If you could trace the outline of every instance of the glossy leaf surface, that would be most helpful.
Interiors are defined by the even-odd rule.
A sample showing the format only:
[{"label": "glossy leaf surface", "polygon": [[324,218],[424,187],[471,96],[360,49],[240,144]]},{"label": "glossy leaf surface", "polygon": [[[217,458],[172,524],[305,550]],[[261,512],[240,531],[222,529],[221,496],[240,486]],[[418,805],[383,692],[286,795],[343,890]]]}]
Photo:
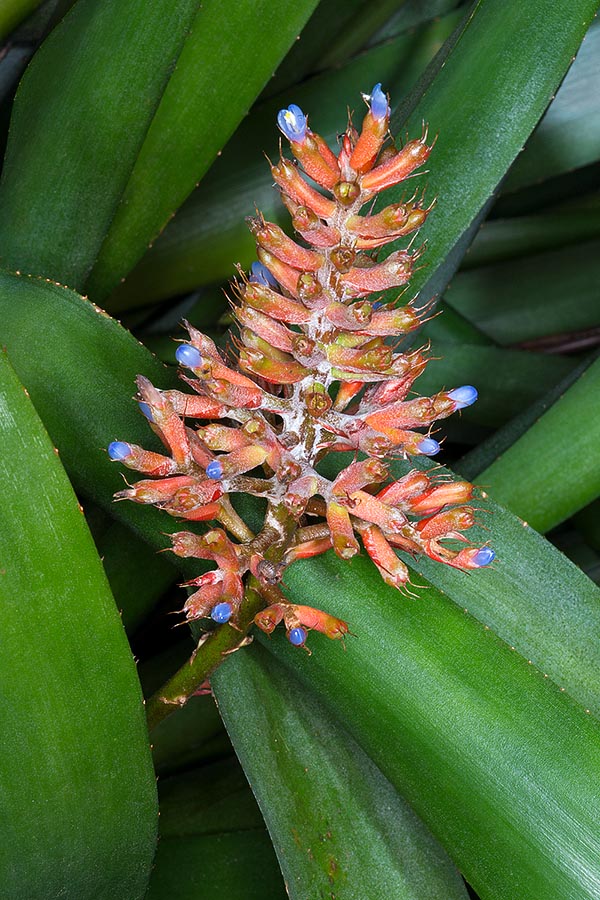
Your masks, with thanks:
[{"label": "glossy leaf surface", "polygon": [[356,557],[349,566],[329,554],[317,563],[302,563],[285,574],[294,602],[312,602],[349,621],[356,636],[346,651],[311,633],[312,658],[293,651],[280,633],[269,646],[331,708],[385,774],[439,838],[483,900],[540,900],[543,896],[561,900],[592,900],[600,884],[597,820],[600,726],[532,665],[441,592],[425,587],[417,600],[407,600],[385,585],[368,562]]},{"label": "glossy leaf surface", "polygon": [[2,555],[0,581],[3,686],[0,707],[4,743],[0,760],[0,808],[4,825],[1,849],[2,893],[16,900],[45,900],[49,897],[90,898],[143,897],[150,871],[157,829],[156,792],[140,689],[131,652],[90,535],[66,475],[31,404],[4,356],[0,357],[0,459]]},{"label": "glossy leaf surface", "polygon": [[121,200],[87,285],[90,295],[101,300],[114,289],[135,264],[199,181],[231,135],[297,35],[316,4],[317,0],[257,0],[229,0],[225,11],[220,0],[210,0],[201,4],[198,12],[140,150]]},{"label": "glossy leaf surface", "polygon": [[111,222],[161,96],[198,8],[197,0],[158,0],[150,5],[142,0],[80,0],[48,37],[29,65],[14,105],[10,138],[0,184],[0,263],[5,267],[50,277],[75,288],[82,288]]},{"label": "glossy leaf surface", "polygon": [[600,462],[598,456],[598,448],[600,441],[600,417],[594,413],[600,393],[600,360],[596,360],[553,405],[494,462],[480,474],[480,478],[495,499],[528,520],[533,527],[544,532],[563,521],[600,496]]},{"label": "glossy leaf surface", "polygon": [[[233,654],[211,679],[221,714],[265,817],[292,900],[326,896],[329,891],[340,900],[364,900],[368,897],[389,896],[399,900],[452,900],[466,897],[464,885],[439,846],[365,754],[321,706],[264,648],[257,646],[246,652]],[[357,672],[357,687],[360,691],[360,677]]]}]

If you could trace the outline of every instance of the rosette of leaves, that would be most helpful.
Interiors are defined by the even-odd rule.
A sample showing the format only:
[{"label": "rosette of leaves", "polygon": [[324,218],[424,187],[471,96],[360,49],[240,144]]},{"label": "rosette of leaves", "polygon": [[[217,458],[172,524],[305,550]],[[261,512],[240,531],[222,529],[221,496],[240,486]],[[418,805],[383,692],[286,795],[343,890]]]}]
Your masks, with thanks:
[{"label": "rosette of leaves", "polygon": [[[36,4],[10,0],[0,16],[8,40],[0,64],[5,149],[0,184],[0,335],[8,356],[2,362],[2,607],[4,744],[0,760],[4,830],[1,871],[5,894],[16,897],[267,897],[291,897],[465,897],[467,891],[485,900],[597,897],[599,632],[597,416],[592,415],[598,388],[596,271],[598,130],[596,3],[591,0],[404,4],[276,4],[69,0]],[[447,398],[457,385],[478,385],[479,401],[435,425],[407,429],[442,443],[447,473],[421,453],[407,461],[368,454],[390,474],[354,488],[370,497],[416,470],[441,485],[475,481],[489,496],[459,502],[483,508],[468,535],[475,552],[492,543],[498,560],[485,571],[465,572],[427,556],[399,551],[417,599],[386,584],[363,546],[361,518],[346,506],[361,551],[346,561],[331,550],[293,562],[274,586],[289,604],[321,610],[352,627],[345,647],[310,634],[311,657],[290,647],[282,627],[232,655],[242,636],[234,627],[201,620],[212,631],[198,649],[170,614],[182,605],[177,582],[199,578],[198,561],[163,553],[182,524],[148,505],[112,502],[113,492],[129,488],[103,448],[114,438],[161,454],[161,443],[130,398],[139,372],[162,394],[181,390],[171,336],[182,319],[223,349],[223,285],[255,260],[255,241],[243,222],[251,216],[259,244],[266,220],[292,238],[261,151],[277,159],[272,119],[292,102],[311,113],[310,128],[335,149],[340,111],[347,103],[358,126],[364,114],[357,95],[380,81],[394,100],[388,127],[398,152],[428,123],[438,142],[411,182],[389,187],[367,217],[421,196],[438,201],[410,248],[402,235],[382,249],[375,266],[427,244],[397,307],[395,286],[372,314],[427,309],[427,318],[390,350],[408,357],[430,341],[430,362],[414,385],[420,396]],[[138,658],[149,710],[188,696],[191,683],[203,691],[154,728],[151,739],[160,795],[162,839],[157,843],[156,789],[131,649]],[[314,462],[323,488],[366,458],[354,447]],[[231,492],[233,510],[256,535],[263,525],[264,499]],[[252,583],[236,624],[243,630],[266,603]],[[334,413],[362,416],[368,384],[341,411],[333,410],[337,393],[322,381]],[[317,492],[310,526],[327,524],[327,497]],[[300,381],[280,391],[264,380],[261,391],[284,400]],[[257,350],[244,341],[261,333],[240,321],[242,350]],[[234,478],[271,479],[268,470],[247,470]],[[268,287],[238,275],[240,292]],[[208,525],[187,520],[184,529],[200,537]],[[235,450],[209,450],[223,466]],[[411,523],[437,514],[402,511]],[[273,319],[296,335],[303,327]]]}]

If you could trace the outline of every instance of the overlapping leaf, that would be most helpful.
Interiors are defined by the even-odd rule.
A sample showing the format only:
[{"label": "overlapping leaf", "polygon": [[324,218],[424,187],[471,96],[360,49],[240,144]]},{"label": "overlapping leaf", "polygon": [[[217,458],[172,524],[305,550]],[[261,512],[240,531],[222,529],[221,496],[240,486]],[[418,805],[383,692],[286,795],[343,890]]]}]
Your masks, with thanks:
[{"label": "overlapping leaf", "polygon": [[[100,294],[107,284],[116,285],[196,184],[264,84],[315,4],[315,0],[277,5],[239,0],[229,4],[227,17],[217,1],[200,5],[197,0],[104,0],[80,0],[39,49],[24,78],[15,103],[0,190],[0,262],[8,268],[51,277],[81,290],[100,253],[101,267],[91,283]],[[264,42],[265,19],[273,31],[272,40]]]},{"label": "overlapping leaf", "polygon": [[[399,900],[466,900],[464,885],[444,853],[377,768],[310,693],[299,687],[297,681],[262,648],[257,646],[244,653],[237,653],[213,675],[212,683],[222,715],[266,820],[292,900],[324,896],[330,891],[340,900],[364,900],[369,897],[389,896]],[[356,690],[361,691],[361,673],[356,673]]]},{"label": "overlapping leaf", "polygon": [[3,740],[0,762],[0,808],[4,824],[0,865],[3,894],[16,900],[45,900],[50,896],[75,898],[143,897],[150,871],[157,829],[156,794],[140,690],[132,657],[96,551],[66,475],[28,398],[4,356],[0,357],[0,495],[1,560],[0,565],[2,694],[0,700]]}]

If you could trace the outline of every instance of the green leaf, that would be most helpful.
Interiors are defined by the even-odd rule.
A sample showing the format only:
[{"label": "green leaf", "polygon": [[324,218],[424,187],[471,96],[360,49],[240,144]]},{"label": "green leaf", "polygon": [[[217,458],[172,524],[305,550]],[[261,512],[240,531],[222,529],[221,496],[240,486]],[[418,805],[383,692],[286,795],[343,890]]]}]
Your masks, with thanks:
[{"label": "green leaf", "polygon": [[222,716],[266,820],[292,900],[333,895],[340,900],[364,900],[369,897],[392,897],[396,900],[448,900],[467,897],[463,884],[445,854],[375,766],[310,693],[303,689],[263,648],[256,646],[247,651],[234,654],[210,679]]},{"label": "green leaf", "polygon": [[92,0],[79,0],[36,53],[23,79],[14,104],[9,141],[0,186],[0,262],[8,268],[47,276],[76,288],[84,284],[112,220],[161,97],[197,10],[197,0],[107,0],[100,4]]},{"label": "green leaf", "polygon": [[231,757],[160,781],[160,840],[147,900],[224,900],[282,900],[286,896],[280,871],[259,810],[238,762]]},{"label": "green leaf", "polygon": [[225,14],[220,0],[207,0],[201,6],[154,117],[87,285],[91,296],[101,299],[106,297],[132,268],[198,182],[239,123],[289,47],[315,6],[318,0],[229,0]]},{"label": "green leaf", "polygon": [[[278,138],[275,123],[277,111],[290,103],[290,89],[255,108],[251,118],[243,122],[206,179],[191,196],[124,284],[110,299],[109,308],[115,310],[173,295],[201,285],[225,279],[235,274],[235,261],[247,267],[255,257],[255,247],[243,218],[253,213],[256,205],[269,218],[281,216],[283,207],[273,186],[269,168],[264,159],[263,151],[273,157],[277,154]],[[323,74],[295,87],[292,99],[311,115],[311,125],[333,143],[342,125],[345,107],[359,108],[360,94],[380,79],[396,100],[412,87],[422,70],[455,26],[459,18],[453,14],[420,30],[417,41],[413,35],[403,35],[358,57],[345,67]]]},{"label": "green leaf", "polygon": [[112,515],[131,525],[157,546],[162,532],[169,526],[164,517],[130,503],[112,503],[112,494],[123,487],[123,479],[119,467],[112,465],[105,451],[107,443],[118,438],[159,450],[159,446],[133,399],[136,375],[142,373],[161,388],[179,386],[174,372],[167,369],[113,319],[97,307],[68,289],[40,279],[0,272],[0,314],[3,344],[8,348],[12,364],[29,392],[56,446],[75,486]]},{"label": "green leaf", "polygon": [[[420,585],[423,576],[434,586],[502,639],[564,689],[586,709],[600,717],[600,589],[582,574],[580,570],[522,520],[490,499],[486,482],[481,476],[485,491],[473,505],[481,512],[477,519],[478,525],[469,532],[469,542],[480,546],[488,542],[496,552],[497,560],[488,568],[466,574],[421,555],[415,559],[399,554],[417,575],[415,583]],[[415,459],[410,463],[394,463],[391,474],[399,477],[418,464]],[[450,471],[428,461],[418,466],[426,469],[433,468],[441,476],[451,476]],[[344,466],[343,457],[336,465]]]},{"label": "green leaf", "polygon": [[467,479],[471,481],[478,479],[482,472],[507,450],[556,402],[591,364],[594,360],[588,357],[578,364],[566,377],[530,406],[525,408],[505,425],[454,464],[454,470]]},{"label": "green leaf", "polygon": [[462,412],[459,420],[454,416],[447,424],[458,427],[460,422],[474,423],[488,427],[498,427],[536,400],[571,371],[575,364],[572,360],[562,357],[469,344],[461,344],[432,341],[432,359],[417,384],[419,395],[426,396],[445,388],[451,389],[461,384],[472,384],[477,386],[479,397],[477,403]]},{"label": "green leaf", "polygon": [[445,295],[446,302],[490,338],[503,345],[510,345],[530,340],[537,337],[581,330],[598,325],[597,283],[600,277],[600,242],[592,241],[579,245],[458,273]]},{"label": "green leaf", "polygon": [[[594,20],[572,66],[540,124],[513,166],[502,189],[504,193],[509,193],[547,178],[593,163],[600,158],[600,104],[596,88],[600,74],[600,22]],[[565,12],[570,24],[576,20],[575,8]]]},{"label": "green leaf", "polygon": [[600,391],[600,359],[597,359],[546,412],[479,476],[493,498],[526,520],[539,531],[548,531],[600,496],[600,467],[598,463],[598,447],[600,440],[600,417],[593,414]]},{"label": "green leaf", "polygon": [[240,764],[230,750],[230,756],[161,780],[159,786],[160,812],[160,838],[233,831],[245,831],[264,827],[264,821]]},{"label": "green leaf", "polygon": [[0,41],[2,41],[12,32],[14,28],[36,9],[42,2],[42,0],[3,0],[0,10]]},{"label": "green leaf", "polygon": [[583,209],[565,210],[533,216],[521,216],[505,219],[494,219],[484,224],[466,255],[461,265],[463,271],[494,264],[520,257],[525,257],[600,238],[600,216],[596,209]]},{"label": "green leaf", "polygon": [[[424,85],[423,92],[406,123],[393,120],[393,131],[401,125],[412,135],[419,133],[422,121],[428,122],[438,141],[430,158],[427,185],[428,196],[438,196],[435,214],[430,216],[419,235],[428,241],[427,268],[417,272],[410,288],[419,289],[437,268],[492,194],[545,109],[577,50],[597,7],[595,0],[536,0],[525,5],[516,0],[498,3],[493,0],[479,0],[457,36],[453,36],[454,45],[434,78]],[[531,63],[531,46],[544,47],[544,54],[537,57],[535,67]],[[391,189],[386,196],[386,204],[398,198],[400,189]],[[477,80],[477,90],[473,90],[474,76]],[[438,63],[434,60],[432,66],[434,73]]]},{"label": "green leaf", "polygon": [[113,522],[96,543],[117,607],[121,611],[123,624],[128,633],[133,633],[168,588],[175,583],[177,573],[167,556],[158,554],[120,522]]},{"label": "green leaf", "polygon": [[211,834],[196,834],[183,837],[160,839],[149,889],[145,900],[215,900],[286,900],[287,896],[277,865],[276,858],[267,833],[263,828],[247,831]]},{"label": "green leaf", "polygon": [[[347,620],[357,637],[348,642],[346,652],[315,633],[310,635],[312,658],[291,648],[280,632],[268,645],[329,707],[440,840],[483,900],[541,900],[593,900],[600,882],[597,810],[600,799],[600,725],[537,669],[443,593],[427,587],[420,590],[419,600],[406,599],[384,584],[370,563],[358,557],[347,565],[330,554],[316,562],[301,562],[286,572],[288,591],[294,602],[309,602]],[[552,573],[535,566],[539,594]],[[528,631],[521,615],[516,630]],[[485,572],[470,577],[485,580]]]},{"label": "green leaf", "polygon": [[0,579],[3,690],[0,705],[4,746],[0,762],[0,808],[4,824],[0,866],[4,896],[26,900],[63,896],[82,898],[142,897],[150,873],[157,829],[156,793],[140,691],[131,654],[97,554],[69,482],[33,408],[4,356],[0,357],[1,523],[3,543]]}]

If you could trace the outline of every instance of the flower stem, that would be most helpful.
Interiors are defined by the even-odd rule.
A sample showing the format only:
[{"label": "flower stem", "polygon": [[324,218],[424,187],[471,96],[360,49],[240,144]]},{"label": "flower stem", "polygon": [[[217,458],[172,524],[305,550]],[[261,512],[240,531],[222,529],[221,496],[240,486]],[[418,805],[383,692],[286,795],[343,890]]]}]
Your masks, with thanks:
[{"label": "flower stem", "polygon": [[146,709],[148,727],[151,732],[161,721],[186,704],[189,699],[224,660],[228,654],[243,646],[247,639],[247,632],[256,613],[266,604],[252,582],[246,589],[244,601],[240,611],[239,628],[234,628],[228,624],[220,626],[202,638],[196,650],[189,660],[164,684],[147,700]]}]

